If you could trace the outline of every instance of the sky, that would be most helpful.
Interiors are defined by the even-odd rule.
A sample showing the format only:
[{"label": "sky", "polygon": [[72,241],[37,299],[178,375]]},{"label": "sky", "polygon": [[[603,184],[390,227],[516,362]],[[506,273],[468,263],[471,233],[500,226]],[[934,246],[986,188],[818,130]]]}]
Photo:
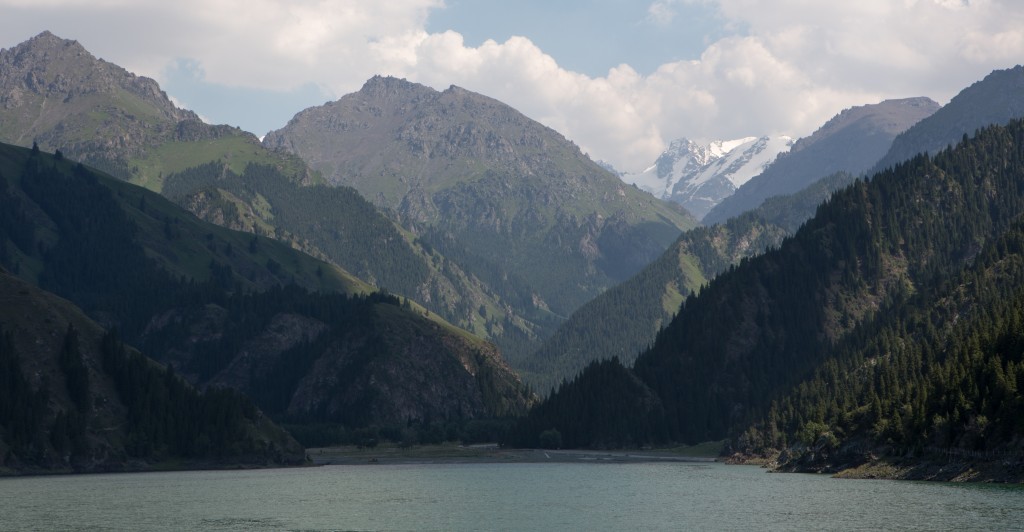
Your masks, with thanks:
[{"label": "sky", "polygon": [[704,141],[766,135],[806,136],[843,109],[893,98],[928,96],[942,103],[993,70],[1013,67],[1024,60],[1024,2],[1017,0],[639,0],[288,0],[0,0],[0,48],[9,48],[45,30],[79,42],[98,57],[157,80],[179,106],[191,109],[210,122],[237,125],[260,136],[283,126],[297,112],[358,90],[373,75],[394,75],[441,90],[456,85],[501,100],[573,140],[594,159],[606,161],[622,171],[637,172],[650,165],[672,140],[683,137]]}]

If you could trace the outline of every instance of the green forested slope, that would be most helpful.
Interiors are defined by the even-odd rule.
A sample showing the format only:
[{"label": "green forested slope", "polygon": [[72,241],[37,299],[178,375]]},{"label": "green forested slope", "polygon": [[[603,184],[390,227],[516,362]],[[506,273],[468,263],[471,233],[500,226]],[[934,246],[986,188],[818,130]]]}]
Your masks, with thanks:
[{"label": "green forested slope", "polygon": [[1024,225],[1018,222],[998,240],[987,244],[963,275],[927,286],[901,306],[860,327],[834,350],[834,356],[787,394],[774,401],[768,412],[735,439],[732,449],[750,454],[791,447],[795,450],[783,460],[791,467],[832,467],[869,462],[879,451],[924,456],[931,454],[981,452],[990,456],[1004,456],[1018,460],[1024,452],[1020,439],[1024,432]]},{"label": "green forested slope", "polygon": [[531,288],[514,275],[498,270],[498,274],[453,246],[431,246],[425,237],[416,237],[397,226],[350,187],[300,186],[281,174],[275,167],[253,164],[238,174],[221,163],[210,163],[167,176],[163,192],[166,196],[206,220],[233,229],[269,235],[340,266],[380,288],[414,300],[454,324],[497,343],[506,352],[523,352],[528,350],[557,318],[549,313],[534,308]]},{"label": "green forested slope", "polygon": [[638,354],[651,346],[659,330],[673,318],[685,298],[731,266],[781,244],[785,237],[794,233],[834,191],[852,182],[855,178],[851,174],[839,173],[821,180],[801,192],[788,196],[769,198],[758,208],[714,226],[695,228],[685,232],[663,255],[628,280],[608,290],[581,307],[546,340],[521,368],[522,374],[544,394],[564,379],[572,378],[590,362],[618,357],[626,365],[632,364]]},{"label": "green forested slope", "polygon": [[550,398],[547,405],[522,424],[519,436],[526,442],[544,428],[557,427],[572,446],[612,441],[641,443],[662,440],[689,442],[719,439],[742,432],[750,423],[768,414],[773,399],[783,397],[836,357],[836,347],[855,338],[858,330],[889,312],[914,312],[915,295],[957,278],[989,243],[999,239],[1024,212],[1024,124],[1016,122],[1007,127],[992,127],[962,145],[931,158],[920,156],[837,193],[800,230],[777,249],[731,268],[684,304],[678,317],[660,334],[652,349],[639,356],[633,371],[655,399],[634,415],[648,420],[634,425],[652,429],[623,434],[569,431],[573,408],[567,398],[587,386],[588,372]]},{"label": "green forested slope", "polygon": [[86,472],[196,466],[207,467],[239,464],[302,463],[305,454],[297,443],[256,410],[250,400],[231,390],[211,390],[201,394],[173,373],[121,343],[115,333],[106,332],[72,304],[1,271],[0,275],[0,473],[63,472]]},{"label": "green forested slope", "polygon": [[684,233],[663,255],[627,281],[608,290],[579,309],[546,340],[523,368],[524,375],[538,386],[538,390],[545,393],[564,379],[573,377],[592,361],[618,358],[627,365],[631,364],[641,352],[651,346],[658,331],[673,318],[686,296],[697,291],[715,276],[743,258],[753,256],[772,246],[777,246],[787,234],[784,230],[751,212],[721,225],[694,228]]},{"label": "green forested slope", "polygon": [[[258,404],[283,417],[289,393],[293,401],[287,419],[300,422],[329,421],[351,425],[465,420],[522,413],[531,398],[492,346],[435,318],[424,317],[407,301],[385,294],[363,295],[365,287],[340,270],[266,238],[231,231],[201,222],[156,194],[37,151],[0,146],[4,188],[0,236],[2,265],[76,303],[106,327],[117,327],[125,338],[162,362],[168,362],[193,383],[204,385],[212,382],[247,392]],[[287,372],[269,371],[283,365],[292,368]],[[262,383],[261,391],[250,386],[253,379]],[[317,347],[301,348],[304,341]]]}]

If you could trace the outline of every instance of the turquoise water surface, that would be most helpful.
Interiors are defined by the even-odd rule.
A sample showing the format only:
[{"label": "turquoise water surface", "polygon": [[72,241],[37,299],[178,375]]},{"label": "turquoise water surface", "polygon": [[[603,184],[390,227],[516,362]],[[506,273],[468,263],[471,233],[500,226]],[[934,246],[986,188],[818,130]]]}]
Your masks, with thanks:
[{"label": "turquoise water surface", "polygon": [[1024,530],[1024,491],[1021,487],[866,480],[839,480],[816,475],[770,474],[757,467],[702,463],[630,463],[616,464],[556,463],[548,464],[454,464],[326,466],[317,468],[57,476],[0,479],[0,530],[620,530]]}]

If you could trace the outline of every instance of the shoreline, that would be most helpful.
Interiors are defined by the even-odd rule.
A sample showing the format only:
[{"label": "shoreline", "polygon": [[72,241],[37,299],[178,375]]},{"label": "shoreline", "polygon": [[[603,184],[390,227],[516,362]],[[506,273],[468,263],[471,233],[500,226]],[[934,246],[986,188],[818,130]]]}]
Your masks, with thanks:
[{"label": "shoreline", "polygon": [[858,479],[967,483],[1024,484],[1024,462],[1017,461],[968,459],[946,457],[944,459],[933,456],[918,458],[879,457],[858,463],[846,463],[839,465],[828,462],[801,463],[797,462],[779,463],[777,454],[768,457],[758,456],[744,456],[738,454],[722,459],[725,463],[737,465],[757,465],[772,473],[787,473],[827,475],[837,479]]},{"label": "shoreline", "polygon": [[330,465],[419,464],[521,463],[660,463],[671,462],[694,463],[711,463],[717,461],[715,457],[705,456],[691,456],[666,450],[632,450],[628,451],[592,450],[507,449],[492,445],[454,446],[444,444],[403,448],[395,446],[383,446],[372,448],[360,448],[353,446],[344,446],[307,449],[308,463],[313,466]]}]

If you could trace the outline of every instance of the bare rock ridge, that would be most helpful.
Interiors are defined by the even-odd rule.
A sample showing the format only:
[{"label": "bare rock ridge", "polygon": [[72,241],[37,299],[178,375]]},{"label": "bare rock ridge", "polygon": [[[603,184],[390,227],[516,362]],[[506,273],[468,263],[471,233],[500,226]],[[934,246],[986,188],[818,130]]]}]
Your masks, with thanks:
[{"label": "bare rock ridge", "polygon": [[3,90],[0,102],[6,108],[18,107],[20,98],[27,93],[52,97],[63,97],[68,100],[92,93],[114,93],[119,90],[125,90],[144,100],[165,119],[176,122],[200,119],[193,112],[177,108],[153,79],[135,75],[118,66],[96,58],[77,41],[63,39],[45,30],[40,34],[0,54],[0,86]]},{"label": "bare rock ridge", "polygon": [[204,124],[194,112],[178,108],[153,79],[135,75],[116,65],[95,57],[76,41],[63,39],[47,31],[9,49],[0,50],[0,141],[22,146],[31,146],[35,141],[44,151],[60,150],[70,157],[95,165],[126,179],[134,177],[133,161],[144,158],[156,147],[172,141],[194,141],[234,135],[248,137],[255,144],[256,137],[231,126],[212,126]]},{"label": "bare rock ridge", "polygon": [[[587,180],[598,168],[576,146],[553,131],[494,99],[453,86],[441,92],[422,85],[391,77],[374,76],[359,91],[333,102],[299,112],[285,128],[270,132],[264,139],[265,146],[293,151],[322,172],[329,181],[353,186],[370,198],[382,198],[388,207],[398,208],[408,189],[418,187],[431,191],[449,187],[449,180],[477,176],[480,164],[493,171],[507,171],[544,177],[555,187],[570,187],[577,184],[571,180]],[[558,153],[544,154],[550,148],[556,149]],[[566,177],[570,182],[558,183]]]}]

